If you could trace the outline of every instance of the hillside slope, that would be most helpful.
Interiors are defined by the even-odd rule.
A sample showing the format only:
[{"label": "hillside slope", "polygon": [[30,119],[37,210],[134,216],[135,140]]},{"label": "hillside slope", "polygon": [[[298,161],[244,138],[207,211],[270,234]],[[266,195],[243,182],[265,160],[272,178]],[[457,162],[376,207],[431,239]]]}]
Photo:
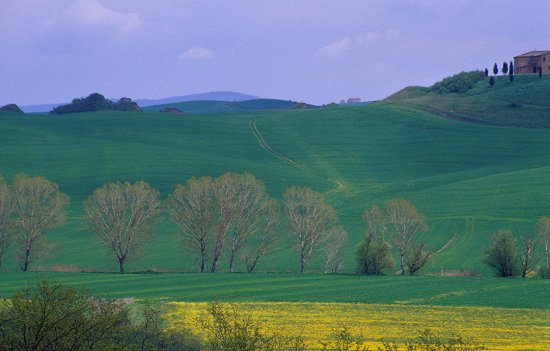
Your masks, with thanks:
[{"label": "hillside slope", "polygon": [[442,94],[431,92],[429,88],[415,87],[408,87],[385,99],[383,103],[407,106],[433,113],[442,117],[455,119],[467,122],[496,125],[535,128],[550,128],[550,76],[546,75],[541,78],[537,75],[517,75],[512,83],[507,76],[495,77],[495,84],[491,86],[488,78],[479,81],[470,89],[463,93],[452,93]]},{"label": "hillside slope", "polygon": [[[253,100],[226,102],[228,101],[215,101],[209,100],[193,101],[174,103],[170,103],[145,107],[143,111],[152,112],[158,112],[166,108],[177,108],[183,111],[185,114],[198,115],[226,113],[241,113],[266,110],[278,110],[293,109],[298,103],[288,100],[266,99],[251,99]],[[308,105],[306,106],[313,107],[312,105]]]},{"label": "hillside slope", "polygon": [[[529,231],[539,216],[550,215],[550,130],[542,128],[522,129],[465,123],[424,112],[405,105],[385,102],[366,106],[329,108],[299,111],[269,111],[209,116],[175,116],[158,113],[103,112],[58,116],[0,115],[0,174],[8,178],[20,172],[44,176],[56,182],[72,198],[68,223],[49,234],[51,241],[60,245],[51,255],[34,262],[34,269],[63,269],[116,270],[108,251],[80,222],[82,201],[97,187],[107,181],[143,179],[159,190],[163,198],[178,184],[193,176],[217,176],[227,171],[248,171],[265,181],[268,191],[277,198],[288,185],[309,186],[322,193],[335,208],[350,237],[344,267],[348,273],[354,270],[353,250],[363,235],[362,213],[366,207],[396,197],[409,198],[427,217],[430,231],[423,236],[432,250],[438,250],[456,236],[447,248],[435,256],[428,270],[473,269],[488,273],[480,259],[482,248],[489,242],[491,234],[500,228]],[[184,248],[175,226],[165,223],[157,227],[155,239],[147,246],[141,259],[129,262],[129,269],[196,270],[196,257]],[[278,250],[258,267],[261,271],[296,271],[299,259],[282,225],[280,232],[282,240]],[[318,272],[323,266],[324,258],[320,250],[309,269]],[[4,269],[17,269],[12,262]]]}]

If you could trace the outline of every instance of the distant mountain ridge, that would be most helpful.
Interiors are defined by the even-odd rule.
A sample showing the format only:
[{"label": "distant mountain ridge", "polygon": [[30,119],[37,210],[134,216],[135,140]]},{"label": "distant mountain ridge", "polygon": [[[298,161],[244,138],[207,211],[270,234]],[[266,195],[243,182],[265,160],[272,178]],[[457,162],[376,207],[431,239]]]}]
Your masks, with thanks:
[{"label": "distant mountain ridge", "polygon": [[260,99],[260,97],[255,96],[236,92],[224,91],[215,91],[213,92],[201,93],[182,96],[178,96],[160,99],[140,99],[134,100],[142,107],[157,105],[169,104],[181,102],[196,101],[224,101],[228,102],[249,100]]},{"label": "distant mountain ridge", "polygon": [[[158,99],[138,99],[134,100],[141,107],[182,102],[203,100],[218,101],[241,101],[257,99],[261,97],[236,92],[226,91],[216,91],[212,92],[194,94]],[[65,102],[63,103],[45,104],[21,106],[21,109],[26,113],[36,113],[49,112],[54,108],[58,106],[67,104],[70,102]]]}]

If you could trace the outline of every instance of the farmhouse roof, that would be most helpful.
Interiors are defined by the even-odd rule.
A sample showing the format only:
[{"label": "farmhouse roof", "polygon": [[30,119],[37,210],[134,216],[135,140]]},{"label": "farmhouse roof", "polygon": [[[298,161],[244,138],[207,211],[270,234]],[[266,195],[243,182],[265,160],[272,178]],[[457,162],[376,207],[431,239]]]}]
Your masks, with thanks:
[{"label": "farmhouse roof", "polygon": [[546,54],[550,54],[550,51],[548,50],[544,51],[533,51],[523,54],[514,57],[536,57],[541,56]]}]

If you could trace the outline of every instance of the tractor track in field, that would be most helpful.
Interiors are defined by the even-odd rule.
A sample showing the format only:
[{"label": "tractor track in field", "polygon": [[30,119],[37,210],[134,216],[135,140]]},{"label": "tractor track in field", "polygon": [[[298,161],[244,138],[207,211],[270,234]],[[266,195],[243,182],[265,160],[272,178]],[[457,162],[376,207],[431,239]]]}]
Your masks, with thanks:
[{"label": "tractor track in field", "polygon": [[259,130],[256,124],[257,120],[252,118],[249,123],[249,127],[253,135],[262,149],[274,156],[280,160],[296,168],[303,170],[320,177],[326,180],[335,184],[335,188],[331,189],[323,194],[330,194],[328,193],[343,191],[344,187],[345,187],[343,183],[339,181],[326,176],[311,168],[301,163],[296,161],[277,151],[272,148],[267,142],[264,137]]}]

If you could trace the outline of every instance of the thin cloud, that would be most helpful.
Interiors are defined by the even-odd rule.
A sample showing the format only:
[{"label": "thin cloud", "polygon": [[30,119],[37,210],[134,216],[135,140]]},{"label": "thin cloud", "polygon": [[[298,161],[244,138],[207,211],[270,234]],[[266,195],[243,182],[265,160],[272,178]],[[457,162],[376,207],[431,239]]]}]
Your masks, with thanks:
[{"label": "thin cloud", "polygon": [[138,29],[141,27],[141,22],[139,17],[139,13],[127,13],[117,12],[104,6],[97,0],[78,0],[65,11],[62,21],[66,23],[84,30],[108,29],[119,35],[125,35]]},{"label": "thin cloud", "polygon": [[395,30],[388,30],[384,31],[378,31],[370,32],[357,36],[354,38],[345,37],[338,41],[328,44],[317,51],[317,55],[328,57],[337,57],[344,56],[353,49],[358,48],[362,48],[383,41],[385,42],[397,40],[400,36],[399,32]]},{"label": "thin cloud", "polygon": [[395,30],[387,30],[385,31],[380,31],[370,32],[356,37],[355,42],[359,45],[365,46],[378,41],[390,41],[398,39],[400,37],[400,33]]},{"label": "thin cloud", "polygon": [[351,48],[353,41],[352,39],[346,37],[336,42],[333,42],[318,50],[317,54],[321,56],[334,57],[341,56],[347,53]]},{"label": "thin cloud", "polygon": [[189,60],[198,60],[211,59],[215,57],[215,53],[212,51],[208,49],[201,47],[194,47],[187,50],[178,56],[180,58],[178,59]]}]

